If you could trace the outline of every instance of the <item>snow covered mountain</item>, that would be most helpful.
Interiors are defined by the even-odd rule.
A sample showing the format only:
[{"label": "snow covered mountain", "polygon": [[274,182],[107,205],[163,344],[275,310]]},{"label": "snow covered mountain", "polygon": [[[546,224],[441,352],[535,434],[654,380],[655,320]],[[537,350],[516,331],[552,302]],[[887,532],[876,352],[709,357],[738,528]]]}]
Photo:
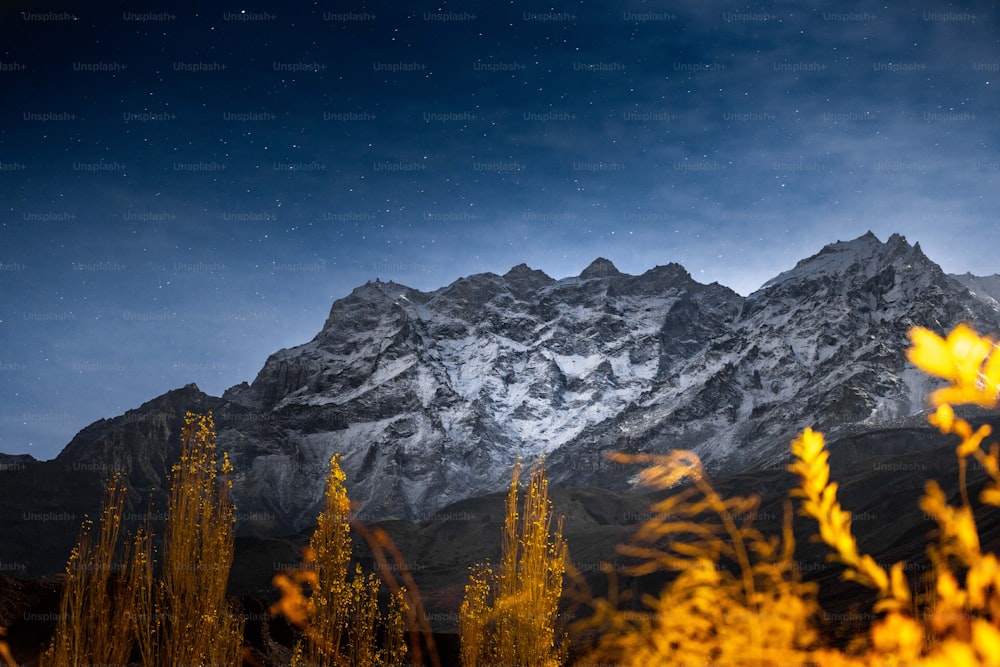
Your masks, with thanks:
[{"label": "snow covered mountain", "polygon": [[718,284],[700,285],[678,264],[656,267],[639,276],[622,275],[608,260],[597,259],[578,276],[557,281],[522,264],[502,276],[483,273],[428,294],[392,283],[368,283],[335,304],[321,333],[307,344],[273,354],[252,384],[229,389],[223,398],[273,417],[285,436],[243,456],[240,428],[220,432],[220,444],[233,452],[242,488],[286,496],[292,488],[303,494],[280,509],[303,508],[305,514],[286,517],[297,525],[311,521],[321,488],[319,471],[333,450],[341,453],[366,517],[425,517],[450,502],[502,488],[515,457],[548,457],[551,478],[563,484],[623,487],[633,474],[607,461],[606,451],[659,451],[692,447],[715,470],[728,471],[783,462],[790,437],[809,424],[837,433],[898,423],[922,411],[929,381],[905,362],[906,333],[915,323],[943,330],[964,319],[988,330],[1000,330],[999,316],[898,235],[883,243],[870,233],[850,242],[832,244],[745,298]]},{"label": "snow covered mountain", "polygon": [[[739,314],[741,297],[724,287],[699,285],[678,265],[659,266],[638,277],[621,275],[608,260],[598,259],[579,276],[558,281],[521,265],[504,275],[484,274],[461,279],[434,293],[422,293],[394,283],[368,283],[334,304],[323,331],[308,344],[273,354],[252,384],[229,389],[223,398],[270,415],[286,429],[284,443],[270,443],[271,452],[233,458],[247,488],[295,486],[301,467],[287,468],[289,458],[307,461],[310,468],[324,462],[332,451],[345,452],[344,464],[366,516],[424,516],[453,501],[502,488],[518,455],[530,461],[588,439],[591,431],[620,417],[663,381],[666,358],[685,354],[731,324]],[[220,433],[220,444],[238,453],[239,432]],[[308,502],[302,522],[315,513]]]},{"label": "snow covered mountain", "polygon": [[[681,446],[695,449],[712,469],[728,471],[784,464],[788,441],[807,424],[822,429],[833,437],[891,426],[923,423],[924,398],[933,383],[905,361],[908,329],[916,324],[944,331],[965,320],[986,331],[998,331],[999,310],[976,298],[902,237],[895,234],[884,244],[870,233],[852,241],[834,243],[773,279],[741,302],[738,316],[703,336],[678,336],[666,326],[660,343],[665,352],[657,380],[639,402],[620,415],[613,428],[601,428],[590,441],[603,444],[586,450],[612,449],[654,451]],[[677,354],[669,345],[679,339],[691,341],[691,346]],[[687,321],[703,322],[695,311]]]},{"label": "snow covered mountain", "polygon": [[884,243],[871,234],[829,245],[745,298],[720,284],[700,285],[678,264],[661,265],[637,276],[620,273],[607,259],[597,259],[578,276],[557,280],[522,264],[501,275],[489,273],[467,277],[429,293],[394,283],[370,282],[334,303],[325,325],[311,342],[272,354],[252,383],[233,386],[220,398],[206,396],[191,385],[154,400],[119,418],[99,422],[81,432],[56,460],[63,466],[126,469],[135,488],[163,488],[165,463],[171,459],[184,409],[215,411],[219,446],[229,453],[236,470],[234,494],[243,527],[270,533],[303,529],[315,522],[330,454],[341,451],[350,493],[362,520],[428,518],[450,503],[504,489],[514,460],[544,457],[554,484],[628,489],[635,471],[609,462],[604,453],[693,448],[716,473],[775,467],[784,463],[789,440],[806,425],[824,429],[832,439],[885,427],[923,424],[924,396],[933,384],[905,361],[908,328],[919,324],[942,332],[965,320],[982,331],[1000,332],[1000,307],[973,278],[949,277],[916,246],[895,234]]}]

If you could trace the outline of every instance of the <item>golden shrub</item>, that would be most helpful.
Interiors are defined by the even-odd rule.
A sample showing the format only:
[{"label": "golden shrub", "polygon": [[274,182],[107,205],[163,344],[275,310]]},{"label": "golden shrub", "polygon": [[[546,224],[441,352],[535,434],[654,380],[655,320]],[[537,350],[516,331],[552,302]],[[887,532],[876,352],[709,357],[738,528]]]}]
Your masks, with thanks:
[{"label": "golden shrub", "polygon": [[227,455],[223,454],[220,481],[215,452],[215,434],[212,414],[198,415],[188,412],[181,435],[182,451],[180,461],[173,467],[164,540],[163,577],[155,602],[160,628],[161,643],[157,663],[165,665],[188,664],[237,664],[242,656],[243,620],[233,610],[226,597],[226,588],[233,557],[235,510],[229,494],[233,482],[227,478],[232,469]]},{"label": "golden shrub", "polygon": [[618,462],[648,464],[640,475],[644,484],[666,490],[683,481],[691,484],[650,507],[652,517],[641,525],[631,542],[620,546],[618,551],[638,562],[626,572],[636,577],[664,570],[678,573],[658,597],[643,596],[643,612],[623,612],[603,603],[595,606],[595,616],[577,625],[578,630],[597,628],[601,636],[581,664],[602,663],[625,665],[806,665],[818,636],[811,620],[818,609],[814,585],[801,582],[793,558],[794,543],[788,509],[782,538],[765,538],[749,521],[737,519],[755,515],[759,500],[755,497],[722,498],[711,485],[697,456],[687,451],[675,451],[665,455],[613,456]]},{"label": "golden shrub", "polygon": [[[83,663],[106,664],[122,664],[128,660],[133,638],[133,622],[136,602],[132,589],[123,585],[128,577],[120,572],[123,563],[115,559],[126,490],[116,474],[107,484],[101,514],[99,533],[95,542],[92,534],[94,521],[85,518],[80,535],[67,563],[63,594],[54,634],[49,647],[42,657],[42,665],[66,667]],[[108,616],[120,619],[118,624],[107,623]]]}]

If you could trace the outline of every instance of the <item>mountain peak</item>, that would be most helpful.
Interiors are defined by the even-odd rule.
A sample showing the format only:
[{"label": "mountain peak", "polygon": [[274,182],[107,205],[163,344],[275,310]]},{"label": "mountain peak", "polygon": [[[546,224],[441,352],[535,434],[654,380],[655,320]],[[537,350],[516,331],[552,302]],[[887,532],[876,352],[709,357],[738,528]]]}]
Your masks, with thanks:
[{"label": "mountain peak", "polygon": [[509,271],[502,276],[506,278],[518,274],[530,273],[533,269],[526,264],[522,262],[508,270]]},{"label": "mountain peak", "polygon": [[902,235],[893,233],[884,244],[870,230],[861,236],[849,241],[839,241],[826,245],[816,254],[798,262],[794,268],[780,274],[766,283],[761,289],[766,289],[791,280],[820,276],[844,275],[856,270],[870,276],[891,264],[898,262],[910,269],[917,264],[924,268],[940,271],[938,266],[926,258],[918,244],[911,246]]},{"label": "mountain peak", "polygon": [[671,262],[666,265],[658,265],[652,269],[648,270],[646,274],[661,274],[674,276],[680,279],[691,279],[690,272],[681,264],[675,262]]},{"label": "mountain peak", "polygon": [[549,280],[554,280],[542,271],[530,267],[525,263],[521,263],[509,269],[502,277],[506,280],[516,280],[529,278]]},{"label": "mountain peak", "polygon": [[[908,246],[905,237],[894,232],[884,244],[872,231],[868,230],[862,235],[854,239],[846,241],[837,240],[833,243],[826,244],[817,255],[833,252],[842,252],[861,253],[876,252],[885,247],[896,247],[902,244]],[[803,259],[800,263],[809,261],[812,257]]]},{"label": "mountain peak", "polygon": [[610,260],[602,257],[598,257],[580,273],[579,278],[584,279],[610,277],[623,275],[621,273]]},{"label": "mountain peak", "polygon": [[520,296],[524,296],[528,295],[533,291],[555,282],[555,280],[542,271],[537,269],[532,269],[525,262],[513,267],[506,273],[502,276],[514,292]]},{"label": "mountain peak", "polygon": [[333,303],[335,308],[340,301],[351,302],[393,302],[397,300],[400,293],[409,293],[417,291],[409,287],[391,280],[387,282],[377,278],[373,280],[368,280],[365,284],[354,288],[348,296]]}]

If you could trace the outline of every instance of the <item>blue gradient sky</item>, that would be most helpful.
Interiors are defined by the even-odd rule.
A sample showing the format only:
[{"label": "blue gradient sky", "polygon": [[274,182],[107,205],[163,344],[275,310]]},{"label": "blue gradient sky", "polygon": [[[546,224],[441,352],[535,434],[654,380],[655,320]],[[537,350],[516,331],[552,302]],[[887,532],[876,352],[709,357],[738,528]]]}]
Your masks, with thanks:
[{"label": "blue gradient sky", "polygon": [[338,3],[332,11],[323,5],[209,3],[209,8],[142,11],[114,8],[40,10],[26,2],[0,11],[0,323],[0,451],[52,458],[80,428],[192,381],[213,395],[254,376],[270,352],[307,341],[322,327],[332,301],[375,276],[429,291],[477,271],[503,272],[522,261],[557,278],[577,274],[598,255],[633,274],[674,260],[703,282],[718,281],[745,295],[827,243],[873,231],[883,240],[899,231],[950,272],[998,273],[1000,10],[988,3],[839,3],[827,10],[782,3],[687,2]]}]

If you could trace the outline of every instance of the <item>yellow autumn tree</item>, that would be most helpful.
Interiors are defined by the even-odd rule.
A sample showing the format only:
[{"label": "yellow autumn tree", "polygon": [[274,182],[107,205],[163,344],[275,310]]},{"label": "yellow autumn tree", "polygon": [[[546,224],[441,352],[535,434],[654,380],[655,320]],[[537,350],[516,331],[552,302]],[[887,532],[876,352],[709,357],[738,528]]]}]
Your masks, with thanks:
[{"label": "yellow autumn tree", "polygon": [[235,512],[230,496],[231,481],[227,478],[232,469],[225,453],[220,467],[224,479],[219,479],[219,465],[216,458],[214,421],[211,414],[199,415],[188,412],[181,435],[182,451],[180,461],[173,466],[164,542],[162,583],[157,589],[155,612],[161,640],[154,660],[160,665],[197,664],[231,665],[239,663],[242,650],[243,623],[226,598],[226,588],[233,557]]},{"label": "yellow autumn tree", "polygon": [[519,501],[519,484],[521,465],[519,461],[514,468],[505,506],[505,521],[502,535],[501,560],[495,572],[488,563],[473,567],[458,618],[463,667],[494,665],[528,665],[540,667],[554,667],[564,662],[566,642],[559,631],[558,612],[565,568],[565,544],[562,537],[562,517],[553,525],[553,515],[544,468],[540,465],[532,469],[522,505]]},{"label": "yellow autumn tree", "polygon": [[[41,664],[48,666],[69,667],[81,664],[123,664],[128,661],[135,631],[137,596],[127,570],[128,557],[116,558],[126,490],[119,475],[115,475],[107,484],[96,541],[93,534],[93,520],[84,519],[80,535],[67,564],[63,592],[55,630],[48,649],[41,658]],[[106,622],[109,617],[117,619],[115,624]]]},{"label": "yellow autumn tree", "polygon": [[[84,664],[127,664],[134,653],[138,653],[144,665],[211,664],[238,664],[242,651],[242,621],[226,600],[225,593],[233,552],[234,509],[229,496],[230,480],[219,480],[215,452],[215,434],[212,416],[187,413],[181,435],[182,456],[172,470],[161,580],[155,580],[150,530],[143,526],[120,546],[119,536],[126,489],[119,475],[108,482],[96,543],[92,535],[93,521],[86,520],[68,562],[59,618],[50,646],[42,657],[43,665],[68,666]],[[224,456],[222,475],[230,473],[229,459]]]},{"label": "yellow autumn tree", "polygon": [[281,593],[281,598],[271,608],[272,614],[281,614],[302,630],[302,638],[293,649],[292,664],[365,667],[383,664],[399,664],[406,653],[405,626],[403,618],[408,608],[405,588],[390,596],[387,614],[383,617],[378,606],[379,580],[372,574],[365,576],[357,564],[352,580],[347,578],[352,557],[351,530],[351,508],[345,485],[346,477],[340,465],[340,453],[331,458],[327,481],[325,507],[318,517],[318,524],[306,549],[302,569],[277,574],[272,581]]}]

